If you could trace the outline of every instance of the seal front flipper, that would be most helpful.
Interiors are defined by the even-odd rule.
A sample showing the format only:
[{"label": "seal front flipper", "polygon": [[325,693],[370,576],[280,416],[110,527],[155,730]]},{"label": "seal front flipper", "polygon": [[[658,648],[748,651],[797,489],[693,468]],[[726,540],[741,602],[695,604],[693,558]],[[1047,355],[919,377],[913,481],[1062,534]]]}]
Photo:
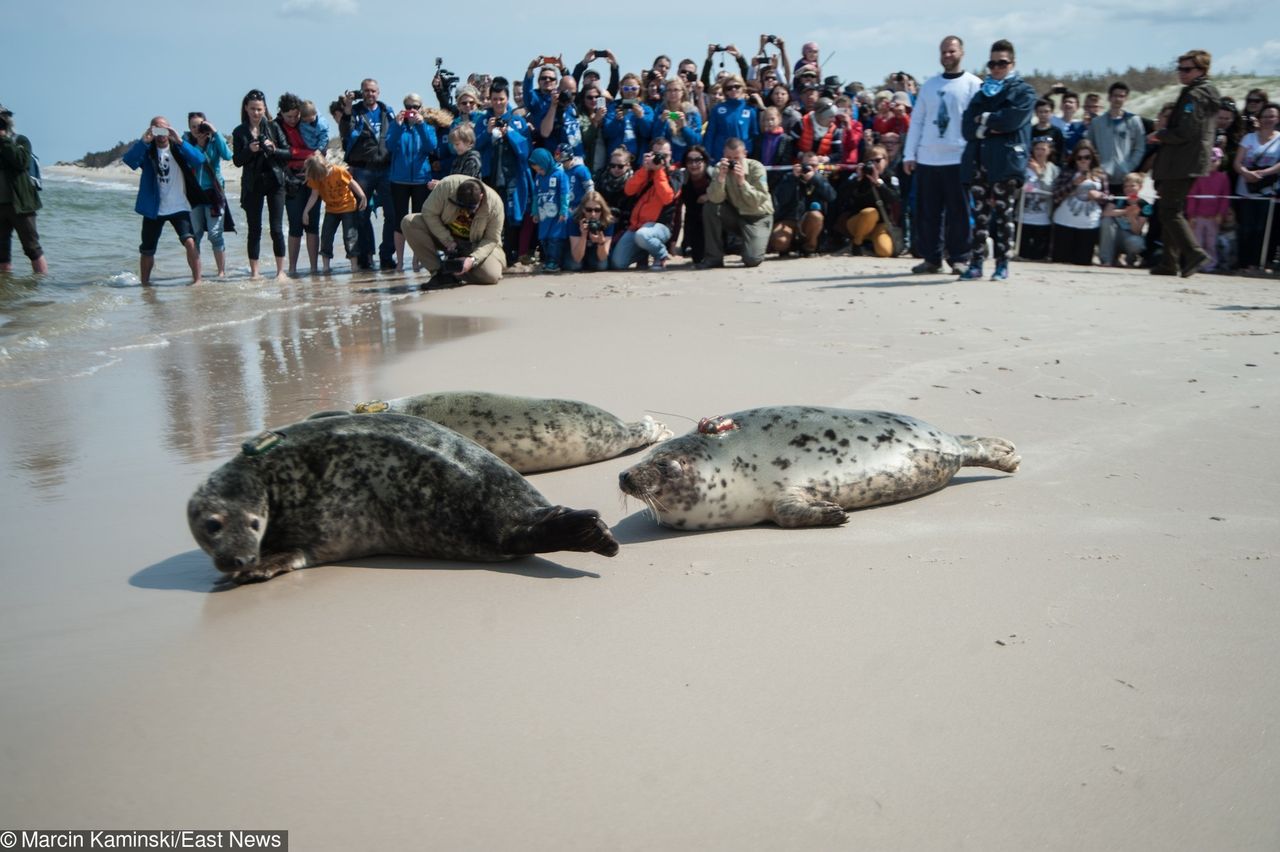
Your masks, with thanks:
[{"label": "seal front flipper", "polygon": [[293,550],[266,555],[244,569],[230,574],[229,579],[238,584],[266,581],[278,575],[308,567],[313,563],[302,550]]},{"label": "seal front flipper", "polygon": [[625,424],[632,439],[631,448],[637,448],[647,446],[664,441],[672,437],[674,433],[663,423],[655,420],[647,414],[642,420]]},{"label": "seal front flipper", "polygon": [[595,510],[574,510],[561,506],[539,508],[530,514],[529,523],[511,531],[499,545],[504,552],[519,555],[560,551],[595,552],[610,557],[617,554],[619,546],[608,527]]},{"label": "seal front flipper", "polygon": [[776,523],[783,528],[793,528],[819,526],[840,526],[848,520],[848,513],[837,504],[821,500],[799,493],[792,492],[778,498],[773,504],[773,516]]}]

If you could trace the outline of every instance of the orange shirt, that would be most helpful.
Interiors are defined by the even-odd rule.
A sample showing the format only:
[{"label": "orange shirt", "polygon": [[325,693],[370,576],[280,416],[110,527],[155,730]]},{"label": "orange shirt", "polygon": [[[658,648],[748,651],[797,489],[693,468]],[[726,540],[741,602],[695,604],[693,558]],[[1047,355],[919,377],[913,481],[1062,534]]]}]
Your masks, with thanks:
[{"label": "orange shirt", "polygon": [[329,173],[322,182],[318,183],[308,179],[306,184],[319,194],[327,212],[338,214],[352,212],[358,208],[356,198],[349,186],[352,176],[344,166],[333,164]]}]

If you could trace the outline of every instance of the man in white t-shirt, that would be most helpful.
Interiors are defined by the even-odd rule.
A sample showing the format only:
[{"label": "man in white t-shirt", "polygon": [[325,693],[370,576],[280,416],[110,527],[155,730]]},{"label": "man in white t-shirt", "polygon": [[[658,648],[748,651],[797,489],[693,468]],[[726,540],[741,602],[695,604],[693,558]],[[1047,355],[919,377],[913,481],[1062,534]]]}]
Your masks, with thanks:
[{"label": "man in white t-shirt", "polygon": [[123,162],[132,169],[142,169],[135,209],[143,218],[140,252],[140,277],[142,286],[149,286],[155,260],[154,255],[165,223],[170,222],[185,249],[194,284],[201,282],[201,265],[190,216],[193,196],[198,204],[200,189],[194,170],[203,167],[206,158],[199,148],[184,140],[162,115],[153,118],[145,132],[123,156]]},{"label": "man in white t-shirt", "polygon": [[903,153],[903,171],[915,175],[915,245],[923,261],[912,269],[917,273],[935,273],[941,271],[943,256],[943,229],[945,223],[945,251],[954,273],[966,271],[971,245],[967,197],[960,175],[960,163],[966,144],[961,131],[961,118],[974,94],[981,87],[981,80],[974,74],[960,70],[964,54],[962,39],[953,35],[943,39],[940,45],[940,62],[944,72],[929,79],[920,90],[913,110]]}]

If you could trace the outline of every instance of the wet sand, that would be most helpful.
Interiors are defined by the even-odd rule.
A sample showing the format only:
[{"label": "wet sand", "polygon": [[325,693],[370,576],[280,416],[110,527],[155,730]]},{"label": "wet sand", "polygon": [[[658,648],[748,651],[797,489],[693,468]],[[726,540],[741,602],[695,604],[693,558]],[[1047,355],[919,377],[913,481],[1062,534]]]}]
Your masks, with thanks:
[{"label": "wet sand", "polygon": [[[1019,264],[1008,285],[909,275],[910,261],[824,258],[718,271],[526,277],[406,299],[348,322],[311,314],[201,331],[134,353],[89,377],[0,392],[5,595],[0,603],[0,828],[286,828],[295,849],[981,849],[1273,850],[1280,842],[1275,812],[1280,588],[1280,496],[1275,429],[1280,393],[1280,298],[1274,281],[1199,276],[1186,282],[1119,271]],[[185,528],[188,494],[251,433],[345,403],[455,387],[585,399],[631,420],[649,411],[682,434],[699,417],[765,404],[802,403],[904,411],[952,432],[1005,436],[1018,444],[1024,467],[1014,476],[970,468],[939,494],[856,513],[844,528],[786,531],[771,527],[696,534],[664,532],[616,490],[616,476],[635,456],[530,478],[553,502],[600,509],[624,547],[617,558],[565,553],[489,567],[388,557],[318,568],[227,591]]]}]

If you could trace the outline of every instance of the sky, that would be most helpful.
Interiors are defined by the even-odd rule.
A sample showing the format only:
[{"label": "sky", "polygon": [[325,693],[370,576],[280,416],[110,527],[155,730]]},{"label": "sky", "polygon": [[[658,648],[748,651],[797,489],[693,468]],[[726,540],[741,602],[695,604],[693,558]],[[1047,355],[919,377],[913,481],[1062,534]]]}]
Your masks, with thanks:
[{"label": "sky", "polygon": [[898,69],[924,80],[937,72],[937,45],[943,36],[956,33],[967,43],[966,69],[978,69],[995,38],[1013,41],[1022,70],[1091,71],[1171,63],[1183,51],[1200,47],[1213,53],[1214,71],[1280,75],[1280,42],[1273,27],[1259,27],[1261,3],[1236,0],[1083,0],[1023,7],[1007,3],[888,2],[873,17],[852,4],[837,14],[779,14],[786,4],[753,0],[723,3],[543,4],[505,1],[424,3],[405,0],[219,0],[215,3],[135,2],[117,5],[71,0],[22,3],[21,12],[7,15],[0,46],[7,59],[0,71],[0,98],[45,164],[74,159],[141,135],[153,115],[164,115],[180,125],[189,110],[201,110],[227,135],[239,121],[239,102],[247,90],[261,88],[272,106],[284,90],[315,101],[323,114],[330,100],[370,75],[380,81],[384,101],[396,106],[407,92],[420,92],[434,106],[429,87],[436,55],[464,78],[471,70],[520,78],[533,56],[561,54],[571,68],[589,48],[612,49],[624,71],[648,68],[657,54],[703,61],[709,42],[736,44],[750,57],[762,32],[783,36],[793,63],[805,41],[819,42],[825,73],[870,83]]}]

